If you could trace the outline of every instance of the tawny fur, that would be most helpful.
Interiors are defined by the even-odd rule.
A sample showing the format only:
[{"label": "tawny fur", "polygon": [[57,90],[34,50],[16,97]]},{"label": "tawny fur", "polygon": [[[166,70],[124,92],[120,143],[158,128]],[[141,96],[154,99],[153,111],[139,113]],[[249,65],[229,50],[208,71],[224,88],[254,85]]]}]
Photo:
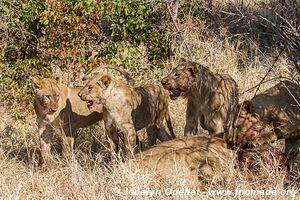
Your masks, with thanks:
[{"label": "tawny fur", "polygon": [[[108,75],[100,76],[100,75],[88,81],[84,88],[78,94],[84,102],[93,102],[93,104],[103,104],[103,115],[106,132],[110,140],[111,147],[115,152],[119,152],[119,139],[122,139],[125,144],[125,154],[133,153],[136,142],[137,131],[143,128],[147,128],[148,138],[148,143],[150,146],[156,143],[156,137],[163,141],[175,138],[169,114],[168,107],[169,100],[168,93],[161,87],[157,85],[153,85],[149,84],[138,87],[133,87],[122,81],[114,79]],[[168,136],[163,126],[163,122],[165,119],[172,137]]]},{"label": "tawny fur", "polygon": [[213,135],[223,135],[225,132],[230,134],[225,136],[227,141],[233,135],[232,124],[237,113],[238,101],[238,90],[236,82],[228,75],[215,74],[206,67],[194,62],[188,61],[184,61],[177,66],[170,74],[161,81],[164,88],[170,92],[170,97],[175,100],[177,97],[182,96],[186,97],[188,101],[186,113],[186,124],[184,130],[185,135],[197,134],[197,130],[199,120],[202,128],[209,131]]},{"label": "tawny fur", "polygon": [[[254,96],[251,100],[243,102],[240,114],[235,123],[235,125],[237,128],[236,133],[239,138],[247,137],[249,141],[254,140],[262,140],[261,136],[264,137],[265,142],[271,142],[275,140],[280,138],[289,139],[296,138],[300,137],[300,87],[298,84],[288,81],[284,81],[281,83],[279,83],[260,94]],[[258,133],[268,125],[274,126],[274,132],[270,132],[269,137]],[[251,134],[250,131],[255,131],[255,134]]]},{"label": "tawny fur", "polygon": [[65,134],[67,142],[67,151],[72,151],[73,147],[73,133],[78,128],[89,126],[101,120],[102,120],[102,105],[98,105],[96,111],[90,111],[87,107],[85,102],[81,101],[77,94],[81,88],[70,88],[56,80],[48,78],[41,79],[34,77],[31,78],[35,88],[35,95],[34,106],[37,118],[36,119],[38,126],[38,130],[40,137],[41,150],[44,161],[51,158],[50,153],[50,147],[53,134],[56,129],[62,129]]},{"label": "tawny fur", "polygon": [[136,155],[134,159],[129,161],[130,164],[136,164],[139,168],[143,168],[149,172],[154,171],[157,177],[161,180],[167,181],[169,179],[173,179],[179,175],[185,180],[189,180],[190,186],[199,186],[200,181],[210,181],[216,173],[220,172],[226,168],[230,162],[234,159],[234,155],[233,151],[227,148],[227,144],[223,139],[215,137],[202,135],[198,135],[196,136],[190,136],[179,138],[173,140],[160,143],[152,147],[151,148]]},{"label": "tawny fur", "polygon": [[[237,130],[235,134],[240,138],[248,143],[253,144],[256,146],[274,141],[281,138],[285,139],[285,153],[289,156],[289,160],[291,171],[298,173],[300,169],[300,112],[300,86],[297,84],[290,81],[283,81],[259,94],[254,97],[249,101],[244,102],[246,108],[244,112],[248,117],[241,116],[237,118],[236,124]],[[273,130],[263,134],[258,130],[264,130],[266,126],[272,126]],[[253,126],[260,127],[254,134],[248,131],[250,130],[254,131]],[[239,127],[248,127],[241,129]],[[256,118],[250,117],[255,115]]]}]

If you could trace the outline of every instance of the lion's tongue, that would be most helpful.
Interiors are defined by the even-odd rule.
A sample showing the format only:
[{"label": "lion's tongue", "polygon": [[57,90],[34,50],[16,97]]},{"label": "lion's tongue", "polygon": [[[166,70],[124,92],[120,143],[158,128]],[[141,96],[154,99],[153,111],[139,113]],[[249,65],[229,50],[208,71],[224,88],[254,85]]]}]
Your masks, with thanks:
[{"label": "lion's tongue", "polygon": [[90,108],[93,106],[94,102],[90,100],[88,101],[87,102],[87,107]]},{"label": "lion's tongue", "polygon": [[180,97],[181,91],[180,89],[176,89],[171,91],[170,92],[170,97],[172,100],[176,100],[179,95]]}]

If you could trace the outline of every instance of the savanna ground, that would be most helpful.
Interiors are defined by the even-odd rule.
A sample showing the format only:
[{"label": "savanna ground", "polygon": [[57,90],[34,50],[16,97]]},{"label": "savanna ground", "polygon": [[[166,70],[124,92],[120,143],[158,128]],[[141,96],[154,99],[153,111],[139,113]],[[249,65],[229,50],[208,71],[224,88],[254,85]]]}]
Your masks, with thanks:
[{"label": "savanna ground", "polygon": [[[159,185],[152,177],[156,174],[144,174],[133,168],[117,163],[105,167],[105,154],[102,145],[104,141],[102,122],[97,125],[79,130],[75,135],[75,156],[71,159],[63,159],[59,154],[61,135],[57,133],[53,151],[57,161],[44,170],[39,166],[39,139],[32,101],[33,89],[28,76],[51,77],[62,76],[65,83],[71,86],[82,85],[81,77],[90,69],[102,63],[109,63],[124,67],[132,73],[139,83],[157,83],[179,62],[180,58],[189,58],[206,65],[214,72],[230,74],[237,82],[239,87],[240,101],[251,98],[254,94],[267,88],[286,78],[299,82],[299,15],[300,5],[299,1],[235,0],[222,1],[218,0],[203,1],[199,0],[187,1],[69,1],[1,0],[0,5],[0,78],[1,82],[0,111],[1,120],[0,125],[0,199],[155,199],[159,198],[206,199],[232,199],[234,195],[222,193],[218,195],[211,193],[196,195],[184,195],[176,194],[165,196],[164,189],[184,189],[189,180],[181,180],[180,173],[169,182]],[[275,166],[265,166],[266,178],[249,179],[246,172],[237,169],[233,160],[227,165],[228,170],[216,173],[216,178],[207,184],[207,188],[194,188],[205,192],[215,189],[236,191],[245,190],[245,194],[240,193],[236,198],[241,199],[298,199],[300,194],[278,195],[248,195],[247,190],[299,191],[298,183],[285,184],[285,176]],[[185,100],[181,99],[170,104],[170,111],[176,136],[183,135],[183,128],[185,124]],[[140,191],[149,188],[159,192],[152,196],[134,193],[125,195],[126,189]],[[282,140],[273,145],[282,149]],[[226,177],[225,181],[220,182],[218,177]]]}]

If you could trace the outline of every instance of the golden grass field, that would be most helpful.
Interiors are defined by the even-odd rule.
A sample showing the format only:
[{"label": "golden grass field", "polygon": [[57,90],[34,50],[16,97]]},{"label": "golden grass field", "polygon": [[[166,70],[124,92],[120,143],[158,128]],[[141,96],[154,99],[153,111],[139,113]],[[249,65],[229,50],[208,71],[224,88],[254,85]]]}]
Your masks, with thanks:
[{"label": "golden grass field", "polygon": [[[53,152],[56,161],[45,167],[40,166],[39,140],[38,129],[35,119],[33,105],[21,105],[15,102],[10,106],[0,95],[0,126],[0,199],[10,200],[21,199],[93,199],[97,200],[108,199],[112,200],[123,199],[233,199],[300,199],[300,184],[291,181],[287,184],[285,172],[278,170],[277,163],[270,165],[264,165],[262,172],[263,176],[251,177],[245,168],[237,168],[235,160],[231,160],[224,166],[225,170],[216,172],[212,180],[197,187],[189,187],[189,181],[183,178],[180,170],[167,182],[157,182],[155,171],[146,173],[137,166],[116,162],[106,165],[106,150],[102,145],[105,141],[103,122],[80,130],[75,135],[74,156],[70,158],[65,158],[60,155],[62,134],[58,133],[55,138]],[[278,58],[279,50],[266,46],[262,48],[259,43],[246,36],[241,40],[238,30],[235,35],[230,33],[222,23],[214,25],[219,29],[216,34],[213,29],[206,22],[213,19],[196,20],[188,15],[183,20],[178,19],[176,30],[170,19],[168,26],[170,32],[168,36],[171,41],[172,55],[170,59],[165,62],[165,69],[155,69],[146,62],[146,48],[141,44],[138,49],[139,53],[133,60],[127,51],[120,50],[115,57],[129,60],[129,68],[137,83],[157,83],[175,67],[181,58],[189,58],[188,46],[194,60],[207,66],[215,73],[227,73],[235,79],[239,87],[239,102],[253,97],[255,93],[260,92],[274,85],[285,78],[300,82],[300,78],[285,54],[281,54]],[[170,103],[170,112],[176,137],[183,136],[183,130],[185,122],[186,99],[180,98]],[[249,1],[225,0],[216,0],[212,1],[203,1],[205,5],[211,3],[214,9],[230,7],[236,3],[253,8],[270,1],[263,0]],[[83,85],[81,79],[84,74],[80,73],[74,82],[68,82],[66,77],[64,83],[70,85]],[[283,150],[285,142],[280,140],[273,143],[274,147]],[[132,67],[137,61],[142,67],[138,69]],[[272,11],[266,9],[261,11],[267,14]],[[0,17],[0,28],[5,25]],[[72,72],[63,75],[67,77],[73,76]],[[139,136],[143,137],[145,131],[141,130]],[[52,68],[52,74],[56,75],[56,69]],[[122,65],[121,61],[115,64]],[[207,134],[204,130],[201,134]],[[262,162],[258,158],[257,163]],[[5,45],[0,44],[0,48]]]},{"label": "golden grass field", "polygon": [[[38,166],[38,158],[37,153],[39,148],[38,144],[39,138],[35,121],[35,116],[31,105],[28,112],[22,114],[27,117],[17,120],[15,116],[20,110],[17,105],[14,109],[3,106],[0,110],[1,119],[0,124],[0,199],[7,199],[166,199],[268,199],[299,199],[299,188],[293,184],[285,185],[283,172],[278,171],[275,166],[265,166],[266,179],[258,177],[252,181],[248,179],[245,172],[234,167],[235,161],[228,163],[227,170],[216,173],[215,178],[204,187],[194,188],[187,188],[188,180],[182,180],[180,173],[167,183],[159,185],[154,178],[156,172],[144,174],[135,167],[129,167],[121,163],[115,163],[105,168],[104,155],[100,144],[104,141],[103,122],[90,128],[79,130],[75,138],[75,156],[71,159],[64,159],[56,153],[56,163],[53,163],[45,169]],[[240,95],[240,101],[250,98],[254,95],[255,89],[245,92],[258,84],[274,61],[272,57],[265,56],[261,53],[249,61],[244,52],[240,50],[241,42],[231,43],[225,39],[212,38],[204,40],[197,38],[198,29],[194,32],[183,33],[195,56],[195,60],[208,66],[213,72],[230,74],[238,83]],[[133,73],[138,82],[151,82],[158,83],[178,62],[180,58],[187,56],[183,45],[177,44],[174,59],[169,61],[167,69],[162,71],[146,69]],[[266,79],[273,80],[261,85],[260,92],[279,81],[278,76],[292,78],[293,74],[289,70],[290,65],[285,57],[281,56]],[[181,99],[171,102],[170,111],[176,135],[179,136],[183,135],[183,128],[185,124],[185,99]],[[254,42],[250,46],[250,53],[259,50]],[[225,181],[219,182],[217,177],[225,177]],[[279,194],[269,195],[273,190]],[[183,26],[190,26],[188,20]],[[197,190],[198,193],[193,193],[189,190]],[[275,146],[281,147],[279,141]],[[260,190],[254,193],[250,190]],[[258,193],[261,191],[267,194]]]}]

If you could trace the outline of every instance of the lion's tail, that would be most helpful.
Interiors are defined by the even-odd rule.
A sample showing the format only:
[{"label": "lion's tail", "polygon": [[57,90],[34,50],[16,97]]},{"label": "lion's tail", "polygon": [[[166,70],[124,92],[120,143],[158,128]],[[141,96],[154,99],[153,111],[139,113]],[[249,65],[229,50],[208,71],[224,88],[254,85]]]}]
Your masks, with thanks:
[{"label": "lion's tail", "polygon": [[84,76],[82,80],[85,81],[91,78],[92,75],[93,77],[93,74],[97,74],[103,69],[111,69],[115,70],[119,72],[124,76],[126,80],[130,85],[134,85],[135,84],[135,80],[133,79],[129,73],[120,67],[115,66],[107,64],[103,65],[100,65],[102,66],[95,68],[88,73],[88,74]]}]

